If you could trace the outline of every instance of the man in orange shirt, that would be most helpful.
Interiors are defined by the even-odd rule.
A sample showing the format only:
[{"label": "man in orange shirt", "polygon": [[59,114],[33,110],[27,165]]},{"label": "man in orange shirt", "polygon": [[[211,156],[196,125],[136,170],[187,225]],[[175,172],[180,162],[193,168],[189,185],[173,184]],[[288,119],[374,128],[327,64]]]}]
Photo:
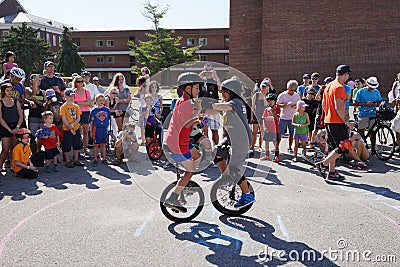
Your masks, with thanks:
[{"label": "man in orange shirt", "polygon": [[[325,112],[325,116],[324,120],[328,138],[327,141],[330,153],[323,161],[316,163],[316,167],[323,178],[327,178],[329,180],[344,180],[344,176],[340,175],[335,169],[336,160],[348,149],[349,142],[345,142],[349,137],[349,133],[344,120],[345,116],[345,108],[346,92],[343,84],[348,80],[351,72],[350,67],[346,65],[341,65],[337,67],[335,80],[328,84],[324,92],[323,103],[323,108]],[[329,166],[329,174],[326,173],[326,166]]]}]

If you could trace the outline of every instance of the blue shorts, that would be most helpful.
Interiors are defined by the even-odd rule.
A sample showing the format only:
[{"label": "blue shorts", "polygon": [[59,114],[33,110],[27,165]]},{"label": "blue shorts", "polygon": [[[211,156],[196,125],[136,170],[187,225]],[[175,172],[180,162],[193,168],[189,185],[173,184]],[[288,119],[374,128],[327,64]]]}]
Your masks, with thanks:
[{"label": "blue shorts", "polygon": [[191,144],[189,144],[189,152],[188,152],[184,154],[180,154],[172,153],[171,151],[171,156],[174,161],[178,163],[185,161],[192,158],[192,155],[190,151],[194,146]]},{"label": "blue shorts", "polygon": [[96,144],[100,144],[107,143],[108,139],[108,131],[106,127],[101,127],[93,126],[93,143]]},{"label": "blue shorts", "polygon": [[292,120],[284,120],[280,119],[279,122],[279,131],[281,134],[285,134],[288,127],[289,131],[289,135],[292,136],[294,135],[294,126],[292,124]]}]

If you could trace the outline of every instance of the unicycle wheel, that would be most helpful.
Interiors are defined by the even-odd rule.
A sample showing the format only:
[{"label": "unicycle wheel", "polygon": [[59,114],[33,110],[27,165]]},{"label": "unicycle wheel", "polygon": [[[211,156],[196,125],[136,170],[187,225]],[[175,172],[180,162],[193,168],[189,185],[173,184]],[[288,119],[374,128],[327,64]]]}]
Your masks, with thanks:
[{"label": "unicycle wheel", "polygon": [[153,141],[149,143],[146,148],[147,152],[148,155],[151,160],[157,160],[162,156],[163,152],[162,145],[156,141]]}]

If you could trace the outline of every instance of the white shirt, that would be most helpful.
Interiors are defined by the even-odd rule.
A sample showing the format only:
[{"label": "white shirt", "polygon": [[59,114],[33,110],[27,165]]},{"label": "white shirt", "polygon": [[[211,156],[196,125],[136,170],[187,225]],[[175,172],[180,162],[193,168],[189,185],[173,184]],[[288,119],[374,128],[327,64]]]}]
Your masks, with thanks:
[{"label": "white shirt", "polygon": [[85,88],[90,91],[90,96],[91,100],[95,100],[94,99],[97,94],[99,94],[99,92],[96,85],[92,84],[93,83],[89,83],[85,85]]}]

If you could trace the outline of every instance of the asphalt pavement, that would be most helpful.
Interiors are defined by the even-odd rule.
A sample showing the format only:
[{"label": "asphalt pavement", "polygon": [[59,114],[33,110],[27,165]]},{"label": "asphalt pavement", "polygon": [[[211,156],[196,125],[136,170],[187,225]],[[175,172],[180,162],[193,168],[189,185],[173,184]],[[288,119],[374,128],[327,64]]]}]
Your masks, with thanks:
[{"label": "asphalt pavement", "polygon": [[138,158],[141,162],[111,166],[101,165],[96,169],[91,167],[90,161],[85,161],[85,167],[64,168],[58,173],[45,174],[42,167],[38,180],[17,179],[9,172],[0,178],[3,184],[0,188],[0,266],[241,266],[399,266],[400,256],[398,245],[400,238],[400,158],[398,154],[391,161],[383,162],[373,156],[367,169],[352,168],[342,163],[338,168],[347,178],[341,182],[328,182],[320,177],[314,167],[304,162],[291,162],[292,155],[286,153],[287,139],[283,139],[281,146],[282,156],[279,164],[268,161],[259,161],[260,153],[248,160],[246,175],[256,190],[256,203],[243,217],[226,217],[214,209],[209,200],[209,188],[219,175],[218,168],[209,168],[193,177],[201,185],[206,193],[206,204],[202,212],[193,222],[179,224],[169,221],[160,211],[159,198],[164,187],[175,179],[174,169],[163,170],[165,158],[155,162],[147,159],[144,147],[140,147]]}]

